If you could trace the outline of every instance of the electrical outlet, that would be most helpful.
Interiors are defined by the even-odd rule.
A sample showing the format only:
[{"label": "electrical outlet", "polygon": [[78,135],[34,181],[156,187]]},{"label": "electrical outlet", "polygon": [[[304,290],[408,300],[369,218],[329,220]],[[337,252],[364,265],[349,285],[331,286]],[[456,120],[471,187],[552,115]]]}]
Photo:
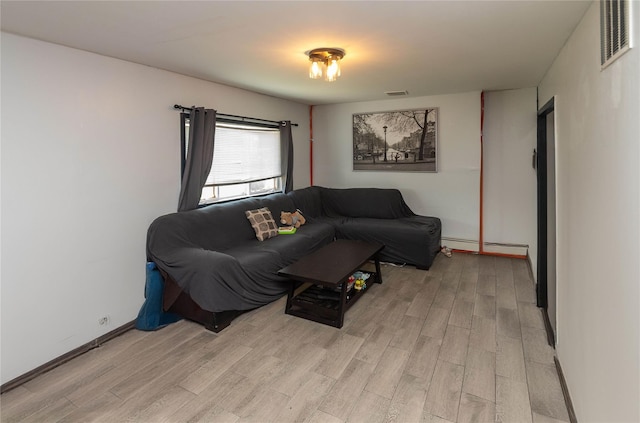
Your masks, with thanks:
[{"label": "electrical outlet", "polygon": [[108,325],[110,322],[110,317],[107,315],[98,319],[99,326],[100,325]]}]

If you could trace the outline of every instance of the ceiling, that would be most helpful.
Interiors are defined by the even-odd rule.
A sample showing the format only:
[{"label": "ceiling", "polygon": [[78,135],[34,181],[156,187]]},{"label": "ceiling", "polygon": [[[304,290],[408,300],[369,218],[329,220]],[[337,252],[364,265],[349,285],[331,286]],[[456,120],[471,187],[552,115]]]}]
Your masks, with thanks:
[{"label": "ceiling", "polygon": [[[498,90],[537,86],[591,2],[527,0],[513,1],[255,1],[4,1],[0,2],[1,30],[51,42],[307,104],[324,104],[374,100],[388,98],[383,92],[407,90],[411,97],[485,90]],[[338,47],[346,50],[340,79],[334,83],[308,79],[308,59],[304,52],[317,47]]]}]

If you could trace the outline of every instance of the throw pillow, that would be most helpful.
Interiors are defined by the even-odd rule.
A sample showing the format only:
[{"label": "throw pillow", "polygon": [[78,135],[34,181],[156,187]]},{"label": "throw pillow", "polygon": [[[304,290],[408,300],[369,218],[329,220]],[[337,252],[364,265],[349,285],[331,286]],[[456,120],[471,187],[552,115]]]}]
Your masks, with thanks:
[{"label": "throw pillow", "polygon": [[267,207],[246,211],[245,213],[255,232],[258,240],[261,241],[278,235],[278,227],[275,222],[270,211]]}]

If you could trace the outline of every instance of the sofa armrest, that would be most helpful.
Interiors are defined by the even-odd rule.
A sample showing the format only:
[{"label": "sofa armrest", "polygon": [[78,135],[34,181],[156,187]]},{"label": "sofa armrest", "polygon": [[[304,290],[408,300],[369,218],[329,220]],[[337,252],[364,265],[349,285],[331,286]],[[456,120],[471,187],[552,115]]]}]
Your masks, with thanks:
[{"label": "sofa armrest", "polygon": [[218,251],[207,250],[196,247],[183,247],[179,248],[175,248],[169,251],[165,251],[160,255],[154,255],[152,252],[152,259],[160,269],[174,279],[181,288],[186,289],[193,278],[203,277],[215,272],[219,272],[226,268],[238,266],[237,261],[234,257]]},{"label": "sofa armrest", "polygon": [[229,310],[244,310],[256,307],[254,298],[247,298],[254,289],[255,282],[252,277],[236,258],[222,252],[189,247],[175,249],[161,257],[152,257],[153,261],[174,280],[178,287],[193,299],[203,310],[211,312],[219,312]]}]

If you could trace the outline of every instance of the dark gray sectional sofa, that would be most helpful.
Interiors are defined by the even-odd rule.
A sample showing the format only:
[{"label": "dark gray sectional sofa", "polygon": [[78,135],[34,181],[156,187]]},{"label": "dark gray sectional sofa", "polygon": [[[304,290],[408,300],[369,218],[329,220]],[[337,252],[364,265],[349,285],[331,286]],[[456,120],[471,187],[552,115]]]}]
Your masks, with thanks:
[{"label": "dark gray sectional sofa", "polygon": [[[149,260],[155,262],[165,280],[164,309],[202,323],[209,329],[217,332],[227,326],[237,314],[272,302],[286,293],[289,282],[277,275],[277,271],[337,238],[379,241],[385,245],[380,256],[381,261],[409,264],[427,270],[440,249],[441,223],[437,217],[418,216],[407,206],[398,190],[369,188],[335,189],[314,186],[289,192],[217,204],[186,212],[175,213],[159,217],[149,227],[147,241],[147,255]],[[277,222],[281,211],[300,210],[308,222],[293,235],[281,235],[262,241],[257,240],[254,231],[245,215],[245,211],[268,207]]]}]

